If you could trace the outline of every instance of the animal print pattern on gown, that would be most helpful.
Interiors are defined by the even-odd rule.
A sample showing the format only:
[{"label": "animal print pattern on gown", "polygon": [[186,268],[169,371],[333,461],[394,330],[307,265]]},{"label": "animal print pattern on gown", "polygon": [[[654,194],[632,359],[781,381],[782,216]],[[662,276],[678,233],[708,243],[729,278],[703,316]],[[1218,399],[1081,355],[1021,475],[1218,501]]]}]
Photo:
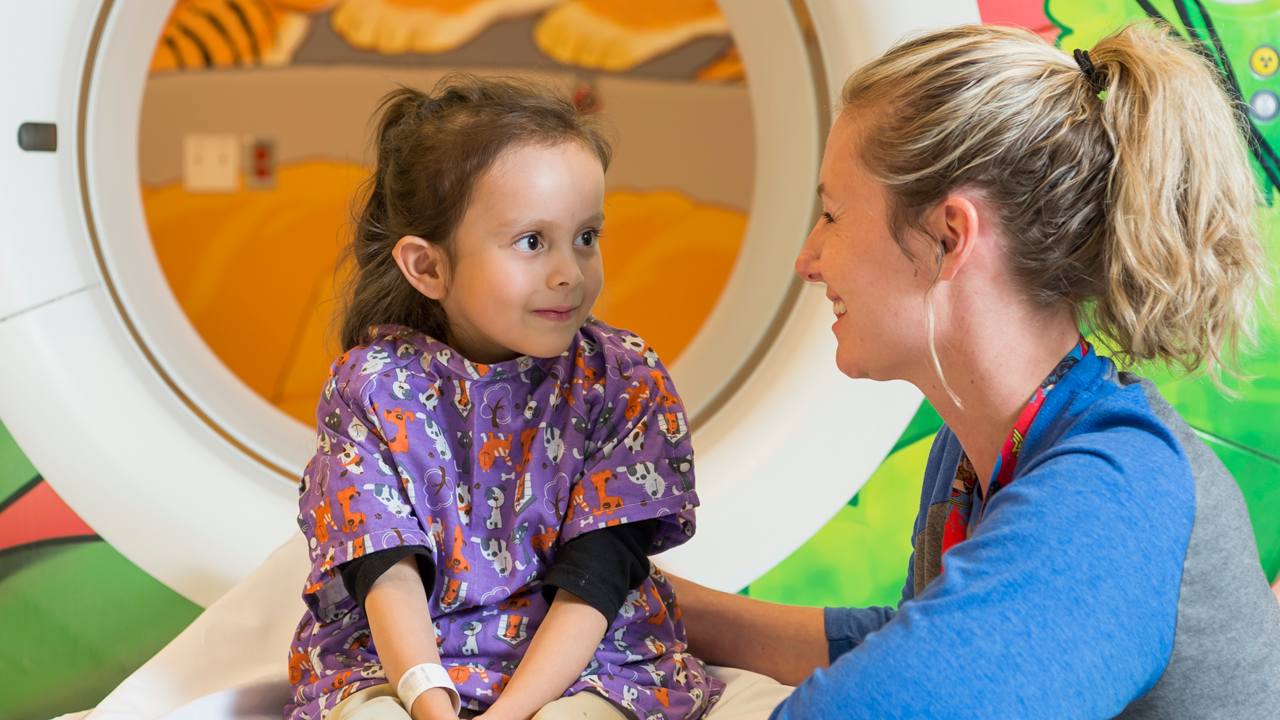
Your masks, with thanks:
[{"label": "animal print pattern on gown", "polygon": [[[405,545],[425,546],[436,562],[437,574],[429,605],[441,658],[468,708],[484,711],[504,689],[548,609],[539,587],[560,546],[580,535],[602,527],[654,518],[663,519],[653,553],[680,545],[694,534],[693,453],[684,409],[661,362],[644,340],[590,318],[562,356],[544,359],[524,357],[487,366],[470,362],[444,344],[407,327],[374,327],[371,344],[353,349],[335,361],[319,402],[317,449],[302,478],[299,522],[310,546],[311,570],[303,594],[308,609],[296,632],[288,665],[294,695],[283,716],[297,720],[321,720],[337,703],[357,690],[387,682],[365,616],[344,587],[337,567],[364,554]],[[723,688],[687,650],[679,606],[667,578],[654,566],[648,579],[628,597],[589,664],[565,694],[594,691],[644,720],[697,719],[717,700]]]}]

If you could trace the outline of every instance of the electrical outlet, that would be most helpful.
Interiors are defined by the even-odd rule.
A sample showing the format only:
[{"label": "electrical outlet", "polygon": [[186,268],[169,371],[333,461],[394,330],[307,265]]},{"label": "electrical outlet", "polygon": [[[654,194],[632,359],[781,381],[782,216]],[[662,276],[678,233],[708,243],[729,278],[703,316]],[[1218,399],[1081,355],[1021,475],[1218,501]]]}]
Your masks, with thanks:
[{"label": "electrical outlet", "polygon": [[247,136],[245,140],[246,155],[245,184],[248,190],[272,190],[276,186],[275,146],[272,140]]},{"label": "electrical outlet", "polygon": [[240,186],[240,168],[243,149],[241,136],[233,134],[186,134],[183,139],[182,179],[184,190],[190,193],[232,193],[238,191]]}]

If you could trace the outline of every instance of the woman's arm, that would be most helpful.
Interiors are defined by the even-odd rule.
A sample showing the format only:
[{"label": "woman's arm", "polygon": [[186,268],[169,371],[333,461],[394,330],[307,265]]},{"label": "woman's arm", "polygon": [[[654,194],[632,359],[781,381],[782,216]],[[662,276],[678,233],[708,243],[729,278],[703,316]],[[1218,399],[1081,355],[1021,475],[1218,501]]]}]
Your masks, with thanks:
[{"label": "woman's arm", "polygon": [[775,604],[710,589],[667,573],[667,577],[675,588],[691,653],[708,663],[742,668],[763,674],[789,685],[799,685],[816,669],[828,667],[828,642],[826,636],[823,609]]},{"label": "woman's arm", "polygon": [[[404,673],[422,663],[440,663],[428,602],[415,557],[406,557],[383,573],[372,585],[365,600],[365,609],[380,661],[393,688],[397,688]],[[457,720],[449,694],[444,689],[434,688],[420,694],[411,709],[412,720]]]},{"label": "woman's arm", "polygon": [[536,631],[526,654],[504,690],[488,711],[481,716],[485,720],[527,720],[548,703],[560,697],[568,687],[574,683],[588,664],[610,624],[598,610],[562,588],[557,594],[544,620]]}]

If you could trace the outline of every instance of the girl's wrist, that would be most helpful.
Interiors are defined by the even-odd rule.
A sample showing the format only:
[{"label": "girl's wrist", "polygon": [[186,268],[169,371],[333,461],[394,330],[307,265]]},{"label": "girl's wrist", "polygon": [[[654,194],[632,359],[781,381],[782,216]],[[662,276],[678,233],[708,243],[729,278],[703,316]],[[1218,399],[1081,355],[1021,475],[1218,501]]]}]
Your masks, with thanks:
[{"label": "girl's wrist", "polygon": [[410,714],[413,720],[457,720],[458,716],[454,711],[451,696],[444,688],[431,688],[421,693],[414,701]]}]

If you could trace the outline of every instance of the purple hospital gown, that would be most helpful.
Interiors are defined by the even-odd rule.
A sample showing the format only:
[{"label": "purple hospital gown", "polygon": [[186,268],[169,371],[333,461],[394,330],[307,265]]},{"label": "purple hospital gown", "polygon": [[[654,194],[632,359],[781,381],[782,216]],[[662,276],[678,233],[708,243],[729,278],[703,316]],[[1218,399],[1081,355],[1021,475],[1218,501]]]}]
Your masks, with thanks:
[{"label": "purple hospital gown", "polygon": [[[371,344],[353,349],[335,361],[319,402],[317,452],[302,476],[299,520],[310,547],[311,569],[303,595],[308,608],[291,643],[289,670],[294,693],[284,718],[320,720],[342,699],[359,690],[386,682],[365,616],[346,590],[337,568],[365,554],[407,545],[428,547],[437,569],[429,604],[441,657],[468,708],[483,711],[493,702],[517,667],[548,608],[540,585],[562,544],[602,526],[662,518],[653,553],[679,546],[694,533],[693,454],[683,407],[661,362],[641,339],[590,318],[563,355],[547,359],[524,357],[487,366],[470,362],[444,344],[407,327],[374,327]],[[724,689],[686,649],[687,644],[673,588],[655,566],[641,587],[630,593],[587,668],[565,694],[593,691],[645,720],[697,719]]]}]

